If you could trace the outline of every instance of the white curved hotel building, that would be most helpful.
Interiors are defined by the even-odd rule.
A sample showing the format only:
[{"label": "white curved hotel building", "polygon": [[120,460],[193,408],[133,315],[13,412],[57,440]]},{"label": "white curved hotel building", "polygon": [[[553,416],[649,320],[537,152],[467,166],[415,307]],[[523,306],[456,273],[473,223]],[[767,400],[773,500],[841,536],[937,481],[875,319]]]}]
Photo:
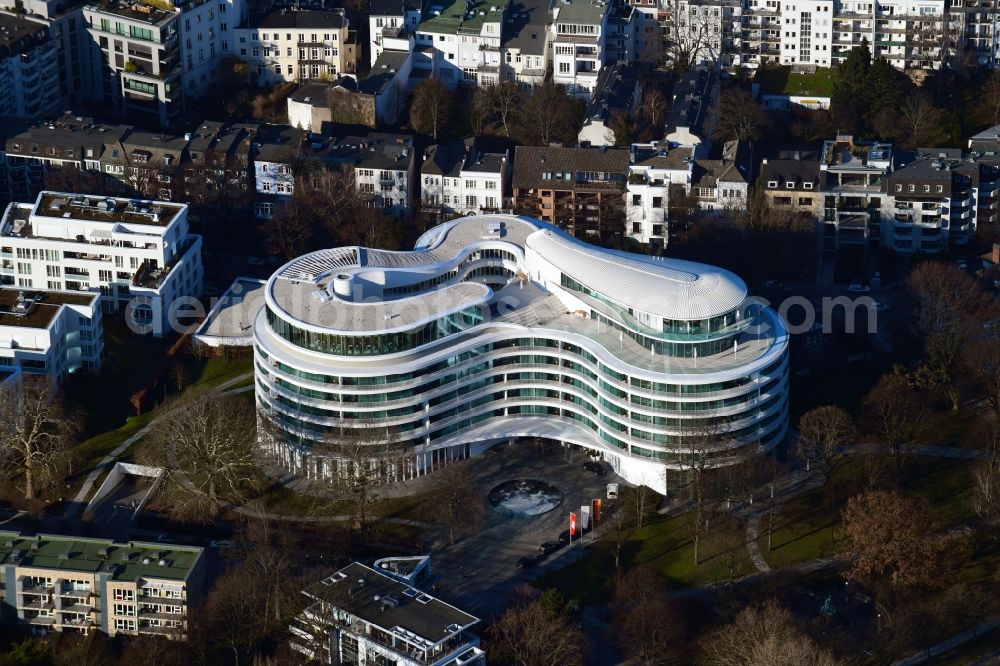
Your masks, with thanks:
[{"label": "white curved hotel building", "polygon": [[270,278],[253,328],[257,403],[279,432],[271,441],[289,469],[318,479],[333,473],[337,462],[309,451],[345,428],[384,428],[408,448],[401,475],[414,476],[450,460],[474,455],[499,442],[519,437],[546,437],[596,450],[625,480],[666,492],[666,469],[683,469],[707,454],[712,465],[723,465],[745,455],[770,449],[785,436],[788,417],[788,337],[778,315],[749,301],[745,284],[732,273],[705,265],[605,250],[584,243],[543,222],[524,217],[493,215],[462,218],[432,228],[410,253],[351,247],[314,252],[287,263]]}]

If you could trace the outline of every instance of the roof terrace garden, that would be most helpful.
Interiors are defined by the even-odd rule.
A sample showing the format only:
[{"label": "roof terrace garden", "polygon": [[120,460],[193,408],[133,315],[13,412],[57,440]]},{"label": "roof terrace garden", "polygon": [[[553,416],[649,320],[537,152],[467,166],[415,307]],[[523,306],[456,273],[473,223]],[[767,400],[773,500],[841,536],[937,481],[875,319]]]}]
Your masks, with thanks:
[{"label": "roof terrace garden", "polygon": [[[423,13],[424,19],[418,26],[419,31],[424,32],[450,34],[480,34],[485,23],[501,23],[503,19],[503,3],[498,0],[492,4],[486,0],[430,0]],[[501,38],[499,32],[495,38]]]},{"label": "roof terrace garden", "polygon": [[171,223],[182,209],[182,206],[142,200],[92,196],[46,192],[41,195],[33,213],[37,215],[83,221],[131,224],[166,227]]},{"label": "roof terrace garden", "polygon": [[139,2],[130,2],[126,0],[106,0],[86,6],[88,9],[118,16],[132,20],[140,21],[156,25],[163,23],[175,15],[177,11],[172,3],[167,0],[143,0]]}]

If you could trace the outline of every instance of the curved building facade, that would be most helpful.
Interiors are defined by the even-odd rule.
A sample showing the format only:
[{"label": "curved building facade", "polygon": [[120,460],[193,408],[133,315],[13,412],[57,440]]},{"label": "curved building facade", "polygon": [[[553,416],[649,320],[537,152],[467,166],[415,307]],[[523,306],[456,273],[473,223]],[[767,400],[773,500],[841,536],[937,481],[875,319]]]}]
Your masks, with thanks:
[{"label": "curved building facade", "polygon": [[256,394],[261,413],[272,422],[268,444],[290,469],[317,479],[337,473],[338,461],[316,451],[346,429],[378,429],[405,447],[406,455],[393,474],[409,478],[515,437],[549,437],[595,450],[627,481],[666,492],[667,469],[682,470],[695,464],[724,465],[775,446],[785,436],[788,418],[788,338],[777,313],[752,303],[742,280],[727,271],[691,262],[629,254],[590,246],[543,222],[524,217],[493,215],[462,218],[432,228],[409,253],[354,247],[325,250],[299,257],[278,270],[265,286],[264,305],[254,323]]}]

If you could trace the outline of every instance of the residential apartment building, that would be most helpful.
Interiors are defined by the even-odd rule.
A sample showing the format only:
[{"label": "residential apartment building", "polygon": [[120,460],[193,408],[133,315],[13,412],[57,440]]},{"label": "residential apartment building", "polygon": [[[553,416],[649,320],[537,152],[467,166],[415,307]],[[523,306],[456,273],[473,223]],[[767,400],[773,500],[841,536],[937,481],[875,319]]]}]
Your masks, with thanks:
[{"label": "residential apartment building", "polygon": [[823,196],[820,190],[820,163],[818,159],[801,159],[801,152],[798,158],[791,154],[786,158],[772,159],[764,158],[761,163],[760,185],[770,206],[777,209],[790,211],[794,213],[807,214],[818,220],[822,217]]},{"label": "residential apartment building", "polygon": [[0,269],[0,282],[21,288],[100,292],[104,311],[124,311],[129,322],[137,332],[163,336],[169,331],[177,308],[185,304],[182,299],[200,296],[202,291],[201,237],[189,233],[187,205],[44,191],[33,204],[9,204],[0,223],[0,244],[13,258]]},{"label": "residential apartment building", "polygon": [[25,16],[48,27],[55,48],[57,63],[55,70],[58,80],[58,95],[61,108],[70,108],[89,99],[90,63],[91,53],[87,28],[81,5],[73,0],[20,0]]},{"label": "residential apartment building", "polygon": [[612,10],[612,2],[605,0],[559,0],[553,7],[554,20],[553,24],[552,69],[553,82],[564,86],[570,94],[589,99],[596,87],[599,73],[608,56],[608,28]]},{"label": "residential apartment building", "polygon": [[4,623],[37,632],[70,631],[85,634],[99,631],[110,635],[145,635],[181,639],[186,635],[189,611],[201,596],[204,577],[204,557],[202,548],[169,544],[136,542],[120,543],[108,540],[49,535],[26,536],[15,532],[0,532],[0,617]]},{"label": "residential apartment building", "polygon": [[669,0],[669,18],[666,28],[674,55],[696,63],[701,60],[719,61],[723,67],[756,66],[771,64],[829,67],[841,63],[853,48],[867,44],[872,56],[885,58],[896,67],[918,78],[926,72],[956,61],[966,52],[973,52],[978,63],[989,66],[997,64],[998,22],[995,0],[794,0]]},{"label": "residential apartment building", "polygon": [[750,185],[753,181],[753,165],[751,164],[749,143],[728,140],[723,146],[721,158],[717,159],[700,158],[695,160],[692,171],[690,193],[697,199],[699,209],[710,211],[745,208]]},{"label": "residential apartment building", "polygon": [[324,137],[311,137],[304,152],[305,158],[321,162],[325,167],[334,169],[347,167],[352,171],[355,189],[374,206],[393,214],[404,214],[409,210],[412,198],[417,194],[417,165],[418,161],[411,136],[391,133],[372,132],[361,136],[351,135],[328,138]]},{"label": "residential apartment building", "polygon": [[226,125],[215,122],[202,123],[194,132],[179,135],[135,129],[130,126],[101,123],[85,117],[65,115],[50,123],[33,126],[16,133],[5,142],[4,150],[12,192],[7,201],[33,199],[45,186],[46,177],[53,188],[83,192],[125,194],[168,201],[185,201],[194,204],[224,203],[240,208],[252,187],[252,174],[250,168],[256,125]]},{"label": "residential apartment building", "polygon": [[934,254],[946,251],[952,246],[969,244],[978,224],[995,216],[1000,190],[1000,168],[995,160],[966,159],[960,149],[920,149],[916,160],[894,171],[888,178],[887,197],[882,219],[882,246],[901,254]]},{"label": "residential apartment building", "polygon": [[[102,313],[98,294],[51,290],[47,289],[39,290],[8,287],[0,287],[0,369],[17,369],[25,375],[44,376],[54,386],[61,384],[68,374],[80,371],[95,371],[100,369],[103,350]],[[11,247],[0,246],[0,265],[12,267],[17,258]]]},{"label": "residential apartment building", "polygon": [[503,67],[506,77],[515,81],[522,90],[527,91],[544,82],[550,68],[552,53],[551,35],[552,23],[552,14],[550,10],[550,0],[524,0],[518,4],[520,11],[509,11],[502,37]]},{"label": "residential apartment building", "polygon": [[664,137],[671,146],[691,147],[695,149],[695,154],[700,157],[707,157],[715,124],[715,112],[720,94],[720,82],[718,74],[713,69],[706,66],[699,66],[690,69],[674,85],[672,93],[672,102],[665,121]]},{"label": "residential apartment building", "polygon": [[178,122],[184,109],[183,70],[179,40],[180,11],[115,0],[104,5],[86,5],[83,10],[91,40],[90,76],[88,85],[91,101],[103,104],[108,111],[121,117],[141,118],[167,127]]},{"label": "residential apartment building", "polygon": [[301,155],[303,146],[307,133],[302,130],[282,125],[261,126],[254,139],[253,150],[254,158],[253,162],[255,193],[255,216],[261,219],[270,219],[279,206],[288,201],[294,193],[294,178],[293,167]]},{"label": "residential apartment building", "polygon": [[223,57],[234,55],[236,47],[236,28],[245,25],[247,18],[246,0],[190,0],[176,3],[181,12],[179,20],[179,41],[183,72],[183,80],[186,96],[199,97],[209,93],[218,81],[218,67]]},{"label": "residential apartment building", "polygon": [[420,168],[421,211],[435,221],[441,221],[462,215],[500,212],[504,205],[504,192],[508,191],[510,180],[510,166],[509,152],[491,152],[480,149],[471,139],[465,142],[457,141],[431,146],[427,150]]},{"label": "residential apartment building", "polygon": [[513,205],[516,214],[533,216],[556,225],[579,238],[608,240],[624,230],[626,181],[629,163],[629,151],[625,149],[550,148],[521,146],[515,152],[512,177]]},{"label": "residential apartment building", "polygon": [[631,66],[619,62],[602,69],[585,116],[583,125],[578,135],[578,141],[581,146],[614,146],[616,142],[612,125],[616,115],[622,118],[631,118],[637,111],[642,101],[642,88],[639,82],[637,71]]},{"label": "residential apartment building", "polygon": [[308,605],[291,625],[291,647],[313,661],[323,664],[392,664],[396,666],[486,666],[485,654],[479,647],[479,638],[469,631],[480,620],[432,596],[379,564],[374,568],[354,562],[302,591]]},{"label": "residential apartment building", "polygon": [[669,243],[671,232],[669,205],[671,193],[679,191],[690,192],[694,164],[693,149],[680,147],[672,148],[664,141],[645,144],[633,144],[628,174],[626,200],[626,234],[637,242],[657,250],[665,248]]},{"label": "residential apartment building", "polygon": [[409,35],[413,33],[421,17],[421,3],[410,0],[373,0],[369,6],[369,45],[370,63],[374,69],[375,63],[385,48],[400,50],[409,50]]},{"label": "residential apartment building", "polygon": [[353,74],[356,70],[358,51],[355,33],[349,29],[349,22],[342,9],[320,11],[288,9],[274,9],[249,27],[238,28],[235,32],[238,45],[238,56],[248,64],[248,75],[256,84],[264,86],[284,81],[296,81],[334,78],[340,74]]},{"label": "residential apartment building", "polygon": [[893,145],[879,142],[857,142],[848,134],[824,142],[820,156],[820,184],[822,196],[823,246],[825,250],[835,250],[846,245],[863,246],[879,238],[881,223],[881,211],[886,195],[886,180],[893,168]]},{"label": "residential apartment building", "polygon": [[49,29],[41,23],[0,13],[0,117],[33,119],[50,117],[59,110],[60,101],[56,48]]},{"label": "residential apartment building", "polygon": [[427,71],[452,88],[459,84],[484,86],[499,83],[502,64],[501,41],[507,5],[486,0],[445,0],[424,11],[413,35],[414,69]]}]

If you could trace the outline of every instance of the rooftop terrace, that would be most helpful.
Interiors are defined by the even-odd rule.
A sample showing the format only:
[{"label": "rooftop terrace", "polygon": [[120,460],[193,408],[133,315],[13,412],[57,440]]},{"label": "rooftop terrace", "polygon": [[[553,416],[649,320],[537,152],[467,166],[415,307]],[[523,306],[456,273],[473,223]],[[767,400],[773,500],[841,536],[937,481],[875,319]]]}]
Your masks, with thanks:
[{"label": "rooftop terrace", "polygon": [[44,216],[91,222],[120,223],[167,227],[183,209],[182,205],[143,200],[93,196],[66,193],[44,192],[39,195],[33,214],[39,216]]},{"label": "rooftop terrace", "polygon": [[168,0],[158,0],[155,7],[153,3],[137,2],[125,0],[106,0],[85,6],[87,10],[109,14],[137,21],[158,25],[165,22],[179,12],[175,9],[166,9],[167,6],[173,6]]},{"label": "rooftop terrace", "polygon": [[0,564],[94,574],[104,572],[110,573],[113,580],[133,582],[141,578],[186,581],[202,553],[202,548],[137,542],[117,543],[110,540],[91,539],[41,534],[33,537],[13,532],[0,532]]},{"label": "rooftop terrace", "polygon": [[[427,0],[422,13],[423,19],[418,27],[418,31],[447,34],[480,34],[485,23],[502,23],[504,0],[463,0]],[[500,38],[499,32],[494,36]]]}]

